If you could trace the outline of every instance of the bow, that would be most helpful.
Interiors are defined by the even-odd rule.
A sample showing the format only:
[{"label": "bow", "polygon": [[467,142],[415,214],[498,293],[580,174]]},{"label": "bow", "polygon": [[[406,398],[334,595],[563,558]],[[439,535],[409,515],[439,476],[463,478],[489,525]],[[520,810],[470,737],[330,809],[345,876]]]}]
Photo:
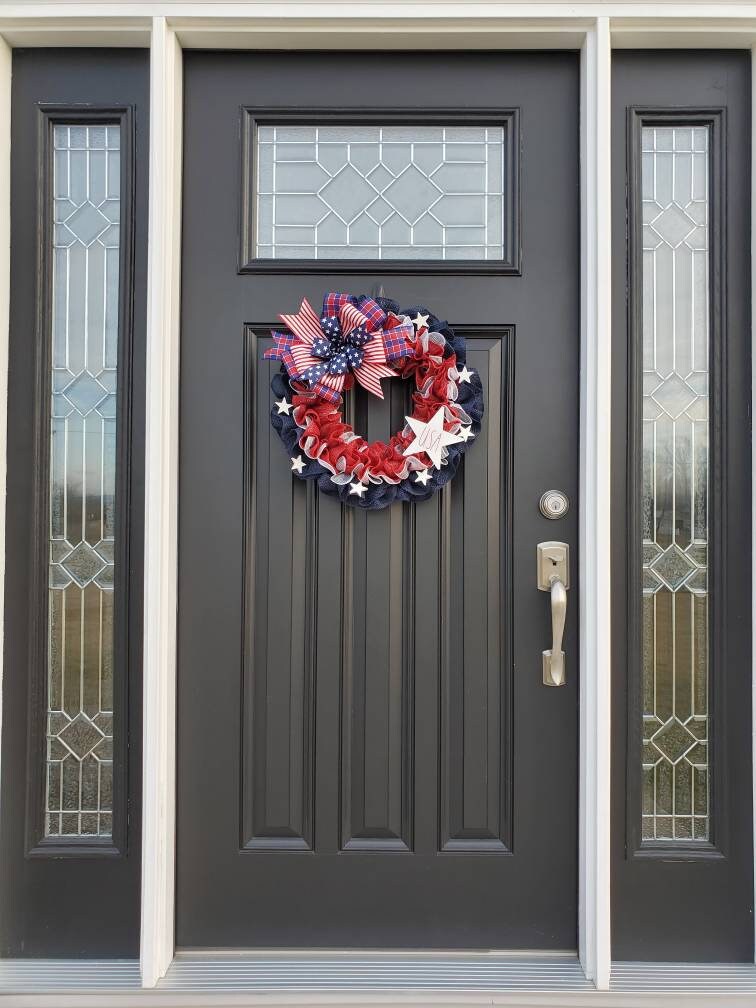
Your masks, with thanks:
[{"label": "bow", "polygon": [[274,347],[265,351],[264,358],[281,360],[291,380],[307,381],[311,392],[332,403],[338,403],[343,390],[351,388],[355,379],[372,394],[383,398],[380,380],[384,377],[394,377],[396,373],[387,364],[413,354],[414,327],[411,322],[384,311],[373,298],[362,295],[358,297],[342,293],[327,293],[324,299],[322,314],[319,318],[305,298],[297,314],[279,316],[291,333],[273,332]]}]

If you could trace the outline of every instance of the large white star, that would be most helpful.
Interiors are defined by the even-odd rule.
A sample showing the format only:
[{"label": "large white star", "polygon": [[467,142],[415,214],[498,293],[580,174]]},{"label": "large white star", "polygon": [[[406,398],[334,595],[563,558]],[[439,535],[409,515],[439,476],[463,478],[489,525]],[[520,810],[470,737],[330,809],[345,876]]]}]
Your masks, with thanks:
[{"label": "large white star", "polygon": [[443,430],[444,412],[444,407],[440,407],[430,421],[426,423],[411,417],[405,418],[415,435],[414,441],[402,452],[405,456],[425,452],[437,469],[441,468],[444,453],[443,449],[448,445],[464,440],[459,436]]}]

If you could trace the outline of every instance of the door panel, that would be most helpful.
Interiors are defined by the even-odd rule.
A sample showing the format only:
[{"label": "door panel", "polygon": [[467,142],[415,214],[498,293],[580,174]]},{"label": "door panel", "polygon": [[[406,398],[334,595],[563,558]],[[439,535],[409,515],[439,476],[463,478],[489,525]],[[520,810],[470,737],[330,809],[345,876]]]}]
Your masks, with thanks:
[{"label": "door panel", "polygon": [[613,711],[612,885],[614,958],[633,960],[753,961],[752,733],[750,516],[751,508],[749,200],[750,188],[750,55],[742,52],[617,52],[613,60],[613,459]]},{"label": "door panel", "polygon": [[[570,589],[567,687],[552,691],[542,685],[541,651],[551,643],[547,598],[535,585],[535,544],[556,537],[570,542],[577,571],[578,291],[578,60],[576,54],[444,54],[443,65],[423,54],[185,54],[185,178],[180,497],[179,717],[177,943],[185,947],[345,947],[574,948],[576,944],[576,868],[577,590]],[[315,122],[341,117],[347,130],[388,115],[392,121],[470,123],[505,120],[520,129],[522,250],[503,267],[422,263],[351,263],[255,265],[237,251],[248,220],[247,176],[254,154],[239,111],[265,108],[261,122]],[[372,512],[349,508],[295,478],[270,421],[270,379],[278,365],[262,359],[275,318],[306,296],[317,305],[326,290],[375,291],[380,284],[403,305],[427,304],[467,338],[468,365],[482,375],[487,405],[481,432],[453,481],[429,501]],[[396,380],[384,383],[386,400],[350,391],[344,405],[350,422],[370,439],[384,439],[402,426],[410,390]],[[558,524],[540,517],[537,500],[552,484],[566,491],[574,507]],[[383,114],[372,105],[379,80]]]},{"label": "door panel", "polygon": [[12,103],[12,261],[8,391],[8,463],[0,844],[0,954],[13,957],[135,957],[139,951],[141,833],[142,604],[144,409],[148,167],[149,54],[143,50],[14,49]]}]

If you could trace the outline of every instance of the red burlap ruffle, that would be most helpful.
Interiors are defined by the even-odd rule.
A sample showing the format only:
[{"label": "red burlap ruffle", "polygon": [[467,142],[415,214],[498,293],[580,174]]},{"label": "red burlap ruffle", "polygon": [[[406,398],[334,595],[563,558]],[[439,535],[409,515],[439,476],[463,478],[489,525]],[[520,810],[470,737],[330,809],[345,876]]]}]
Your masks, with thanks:
[{"label": "red burlap ruffle", "polygon": [[[328,403],[292,383],[295,388],[293,399],[295,421],[301,429],[299,444],[309,457],[316,458],[335,472],[352,473],[359,464],[369,471],[371,476],[384,478],[390,482],[397,482],[406,475],[407,457],[402,454],[415,437],[412,433],[406,435],[400,432],[392,436],[388,443],[378,441],[370,443],[360,436],[345,440],[344,435],[354,435],[352,427],[343,421],[340,406]],[[455,354],[443,359],[428,351],[424,351],[418,342],[414,356],[396,363],[397,376],[406,379],[413,378],[417,390],[413,394],[413,418],[428,422],[441,406],[453,408],[454,402],[449,397],[450,380],[449,371],[457,366]],[[432,464],[424,452],[414,456],[425,466]],[[458,421],[453,419],[445,422],[445,429],[451,430]]]}]

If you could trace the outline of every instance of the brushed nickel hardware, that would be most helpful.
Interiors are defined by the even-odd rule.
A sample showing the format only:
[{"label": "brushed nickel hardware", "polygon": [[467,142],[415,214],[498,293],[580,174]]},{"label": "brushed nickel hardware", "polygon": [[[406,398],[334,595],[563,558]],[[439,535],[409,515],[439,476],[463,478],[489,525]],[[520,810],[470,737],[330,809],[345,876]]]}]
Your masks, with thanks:
[{"label": "brushed nickel hardware", "polygon": [[537,544],[537,583],[540,591],[550,591],[553,579],[556,578],[562,582],[565,588],[569,588],[569,547],[566,543],[554,541],[548,541]]},{"label": "brushed nickel hardware", "polygon": [[550,541],[537,544],[537,586],[540,591],[549,591],[552,628],[552,648],[542,652],[543,666],[543,684],[550,686],[562,686],[566,683],[565,668],[565,654],[562,648],[567,606],[567,590],[569,586],[569,547],[566,543]]},{"label": "brushed nickel hardware", "polygon": [[541,497],[539,503],[539,510],[544,517],[552,520],[560,518],[567,514],[570,504],[569,499],[564,492],[557,490],[547,490]]}]

